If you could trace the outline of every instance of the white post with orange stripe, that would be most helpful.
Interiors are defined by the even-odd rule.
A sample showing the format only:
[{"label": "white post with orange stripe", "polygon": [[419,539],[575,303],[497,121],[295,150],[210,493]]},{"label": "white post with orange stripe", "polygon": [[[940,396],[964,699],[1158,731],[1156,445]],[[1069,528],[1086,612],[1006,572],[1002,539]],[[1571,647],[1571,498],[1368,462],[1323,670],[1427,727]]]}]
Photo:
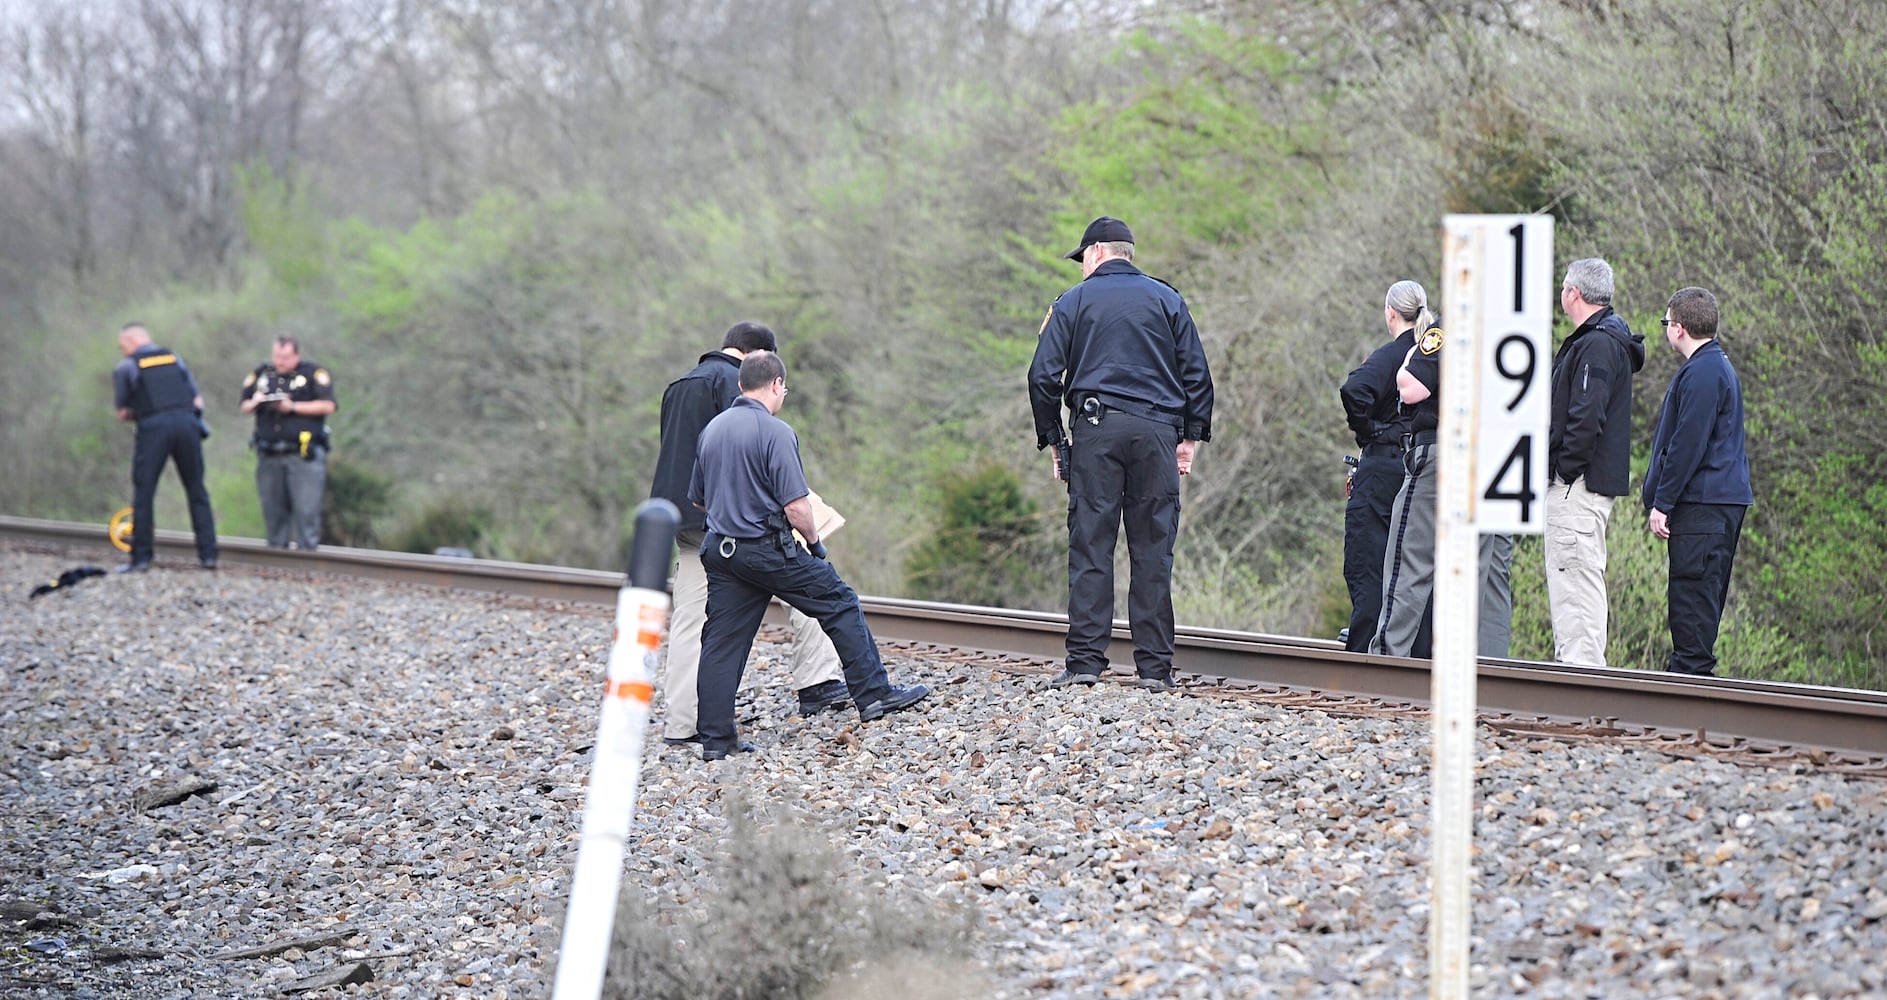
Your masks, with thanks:
[{"label": "white post with orange stripe", "polygon": [[632,824],[642,756],[651,712],[655,657],[665,634],[671,597],[662,589],[679,518],[675,508],[666,501],[650,500],[638,510],[629,571],[630,585],[619,593],[615,636],[608,662],[607,677],[578,852],[553,996],[554,1000],[592,1000],[599,996],[607,962],[627,842]]}]

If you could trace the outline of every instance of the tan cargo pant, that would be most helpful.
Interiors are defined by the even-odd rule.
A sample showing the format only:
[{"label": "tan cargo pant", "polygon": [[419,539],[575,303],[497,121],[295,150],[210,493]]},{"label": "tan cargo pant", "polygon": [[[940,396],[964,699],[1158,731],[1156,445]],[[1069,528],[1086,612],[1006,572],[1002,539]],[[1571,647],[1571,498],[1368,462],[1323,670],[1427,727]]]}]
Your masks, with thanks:
[{"label": "tan cargo pant", "polygon": [[1606,531],[1615,498],[1591,493],[1582,475],[1570,484],[1555,481],[1549,485],[1546,498],[1545,565],[1556,661],[1604,667],[1607,640],[1608,608],[1605,578],[1607,562]]},{"label": "tan cargo pant", "polygon": [[[667,653],[663,684],[666,708],[663,736],[671,740],[695,737],[698,712],[697,681],[701,648],[701,631],[706,618],[707,579],[698,553],[705,534],[703,530],[687,530],[678,535],[679,554],[667,640]],[[789,622],[795,633],[793,654],[790,667],[793,687],[798,690],[833,680],[843,681],[842,665],[837,651],[816,620],[789,608]]]}]

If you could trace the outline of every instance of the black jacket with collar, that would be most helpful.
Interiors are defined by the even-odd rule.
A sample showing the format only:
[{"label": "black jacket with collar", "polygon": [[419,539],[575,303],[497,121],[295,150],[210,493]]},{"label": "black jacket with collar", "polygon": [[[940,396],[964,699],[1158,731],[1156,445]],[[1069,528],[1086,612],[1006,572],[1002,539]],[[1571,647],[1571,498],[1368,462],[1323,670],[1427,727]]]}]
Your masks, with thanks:
[{"label": "black jacket with collar", "polygon": [[1635,334],[1608,305],[1587,319],[1561,344],[1553,363],[1547,471],[1554,481],[1570,483],[1583,474],[1588,491],[1614,498],[1628,493],[1631,444],[1632,376],[1644,366],[1644,336]]},{"label": "black jacket with collar", "polygon": [[1109,406],[1172,425],[1176,440],[1210,440],[1214,389],[1205,352],[1186,303],[1178,291],[1122,258],[1108,259],[1056,300],[1044,322],[1027,379],[1039,449],[1063,439],[1062,406],[1078,407],[1078,396],[1092,394]]},{"label": "black jacket with collar", "polygon": [[1349,373],[1339,392],[1349,426],[1359,447],[1366,448],[1372,445],[1401,445],[1403,435],[1410,430],[1412,414],[1404,412],[1400,405],[1397,386],[1397,374],[1410,350],[1415,346],[1416,332],[1412,326],[1374,350],[1363,363]]},{"label": "black jacket with collar", "polygon": [[679,508],[681,531],[705,529],[705,513],[691,504],[687,498],[701,432],[708,423],[739,397],[739,359],[719,350],[702,355],[696,367],[670,384],[664,392],[660,418],[660,450],[650,496],[667,499]]}]

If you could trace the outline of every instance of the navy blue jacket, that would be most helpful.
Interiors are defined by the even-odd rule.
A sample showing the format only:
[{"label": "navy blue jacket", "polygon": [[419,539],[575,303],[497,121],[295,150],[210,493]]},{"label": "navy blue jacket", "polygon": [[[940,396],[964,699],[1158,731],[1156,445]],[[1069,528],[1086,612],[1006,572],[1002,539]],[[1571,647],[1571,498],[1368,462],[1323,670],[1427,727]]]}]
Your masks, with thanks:
[{"label": "navy blue jacket", "polygon": [[1642,495],[1643,506],[1669,514],[1680,503],[1752,505],[1753,494],[1745,445],[1742,396],[1738,377],[1720,345],[1713,339],[1702,344],[1675,373],[1664,400]]},{"label": "navy blue jacket", "polygon": [[1027,378],[1039,449],[1064,439],[1061,406],[1075,407],[1079,396],[1093,394],[1110,407],[1172,424],[1178,440],[1209,441],[1214,389],[1203,346],[1186,304],[1177,290],[1121,259],[1110,259],[1057,298],[1044,322]]},{"label": "navy blue jacket", "polygon": [[663,397],[660,420],[660,450],[650,496],[668,499],[680,510],[680,530],[704,530],[705,513],[690,503],[688,496],[700,435],[709,422],[740,396],[738,373],[740,360],[718,350],[701,356],[696,367],[667,386]]},{"label": "navy blue jacket", "polygon": [[1392,444],[1400,446],[1402,435],[1409,431],[1412,413],[1405,413],[1400,406],[1396,375],[1415,342],[1415,331],[1412,327],[1373,351],[1360,366],[1351,371],[1339,390],[1347,421],[1359,447],[1367,447],[1373,444]]},{"label": "navy blue jacket", "polygon": [[1645,358],[1644,337],[1634,333],[1608,305],[1582,323],[1561,345],[1555,357],[1551,385],[1551,413],[1547,454],[1549,477],[1568,484],[1584,474],[1588,491],[1613,498],[1628,493],[1631,443],[1632,376],[1642,368]]}]

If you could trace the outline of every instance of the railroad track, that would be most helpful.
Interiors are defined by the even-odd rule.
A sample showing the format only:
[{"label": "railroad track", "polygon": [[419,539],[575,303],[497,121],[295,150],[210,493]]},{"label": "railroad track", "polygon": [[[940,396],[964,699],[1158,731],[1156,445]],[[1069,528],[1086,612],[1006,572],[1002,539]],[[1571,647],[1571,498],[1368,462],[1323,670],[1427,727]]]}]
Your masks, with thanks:
[{"label": "railroad track", "polygon": [[[1670,753],[1719,756],[1778,766],[1793,764],[1887,779],[1887,693],[1881,692],[1485,658],[1479,664],[1477,690],[1482,722],[1507,737],[1616,740]],[[1255,700],[1344,714],[1423,714],[1431,687],[1428,661],[1350,654],[1332,641],[1215,629],[1180,628],[1176,639],[1184,690],[1200,696]],[[306,553],[269,549],[256,539],[222,539],[221,562],[308,574],[342,575],[585,605],[612,607],[625,580],[622,573],[334,547]],[[1064,615],[880,598],[861,599],[871,627],[878,640],[921,656],[967,660],[1015,673],[1050,673],[1062,655]],[[63,548],[96,547],[99,561],[113,561],[104,526],[0,516],[0,539]],[[194,547],[189,533],[159,530],[156,539],[158,558],[194,568]],[[1112,663],[1132,663],[1132,647],[1124,625],[1117,623],[1109,653]]]}]

